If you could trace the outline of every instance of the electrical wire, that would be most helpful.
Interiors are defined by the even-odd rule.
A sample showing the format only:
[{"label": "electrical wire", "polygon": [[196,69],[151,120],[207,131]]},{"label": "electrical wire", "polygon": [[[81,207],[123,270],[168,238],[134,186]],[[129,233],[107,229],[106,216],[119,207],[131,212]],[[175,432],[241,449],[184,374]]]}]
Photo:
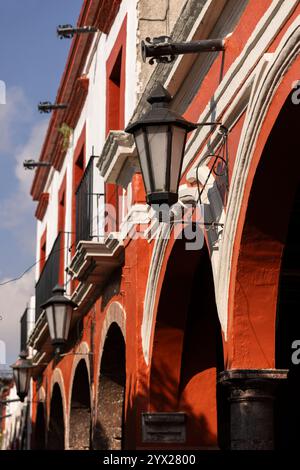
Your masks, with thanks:
[{"label": "electrical wire", "polygon": [[[61,251],[67,249],[67,250],[71,249],[74,245],[74,242],[70,247],[68,246],[60,248],[56,250],[50,252],[49,255],[43,258],[41,258],[27,268],[23,273],[16,277],[8,280],[4,282],[0,283],[0,287],[2,287],[6,285],[11,283],[16,282],[21,279],[34,267],[42,261],[47,261],[50,255]],[[60,232],[63,233],[73,233],[71,232]]]}]

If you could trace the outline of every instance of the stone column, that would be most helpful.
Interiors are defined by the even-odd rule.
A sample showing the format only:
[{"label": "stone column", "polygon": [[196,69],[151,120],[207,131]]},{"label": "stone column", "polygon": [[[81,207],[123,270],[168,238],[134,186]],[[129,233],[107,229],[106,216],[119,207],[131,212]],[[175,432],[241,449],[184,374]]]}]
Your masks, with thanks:
[{"label": "stone column", "polygon": [[274,402],[277,385],[283,380],[287,378],[287,370],[265,369],[256,370],[254,369],[236,369],[222,372],[219,377],[219,382],[228,389],[226,390],[230,404],[230,446],[231,450],[270,450],[274,449]]}]

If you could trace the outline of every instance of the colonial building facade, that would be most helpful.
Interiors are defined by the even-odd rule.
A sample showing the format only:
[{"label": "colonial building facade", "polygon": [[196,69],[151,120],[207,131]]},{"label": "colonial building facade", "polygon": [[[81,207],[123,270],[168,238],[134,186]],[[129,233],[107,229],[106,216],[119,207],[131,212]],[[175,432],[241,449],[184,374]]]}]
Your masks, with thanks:
[{"label": "colonial building facade", "polygon": [[[143,0],[84,0],[77,26],[96,26],[98,33],[75,34],[55,102],[67,104],[67,108],[53,111],[39,160],[52,166],[37,168],[30,195],[37,204],[37,261],[35,305],[35,324],[27,342],[35,365],[30,396],[31,447],[54,449],[267,449],[292,446],[298,437],[297,422],[300,411],[296,398],[299,389],[296,362],[291,359],[299,333],[300,246],[298,236],[300,204],[300,177],[298,151],[298,126],[300,111],[297,90],[300,66],[300,6],[298,0],[163,0],[154,3]],[[194,123],[219,123],[199,127],[188,135],[179,189],[179,201],[173,208],[172,222],[161,221],[146,203],[144,186],[134,141],[123,129],[148,109],[147,97],[159,81],[173,97],[172,108]],[[167,35],[177,42],[205,39],[224,39],[224,51],[177,56],[172,63],[144,63],[141,56],[141,40]],[[41,307],[58,283],[64,286],[67,294],[78,306],[73,313],[67,345],[61,355],[54,355],[45,314]],[[201,219],[195,217],[197,206],[201,207]]]}]

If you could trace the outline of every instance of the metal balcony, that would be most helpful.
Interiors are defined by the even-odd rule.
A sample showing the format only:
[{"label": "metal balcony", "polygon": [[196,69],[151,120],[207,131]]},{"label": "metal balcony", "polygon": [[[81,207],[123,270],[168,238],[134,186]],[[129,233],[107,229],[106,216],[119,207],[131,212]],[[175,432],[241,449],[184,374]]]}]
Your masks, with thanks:
[{"label": "metal balcony", "polygon": [[52,294],[52,290],[59,281],[60,254],[62,248],[62,244],[61,233],[59,233],[54,243],[51,251],[46,261],[35,288],[36,310],[35,308],[36,322],[40,316],[42,312],[40,305],[48,299]]},{"label": "metal balcony", "polygon": [[100,200],[104,198],[104,193],[93,193],[93,176],[94,158],[93,155],[90,159],[76,192],[76,245],[81,241],[89,241],[99,236],[100,216]]}]

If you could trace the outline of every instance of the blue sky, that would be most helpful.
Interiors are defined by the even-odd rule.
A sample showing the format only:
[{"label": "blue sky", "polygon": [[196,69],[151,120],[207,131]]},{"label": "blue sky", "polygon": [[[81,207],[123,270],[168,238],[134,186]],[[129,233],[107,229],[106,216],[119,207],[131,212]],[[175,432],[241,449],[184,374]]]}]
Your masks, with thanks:
[{"label": "blue sky", "polygon": [[[29,190],[33,173],[22,169],[22,161],[27,158],[38,158],[49,117],[38,113],[36,104],[42,100],[54,101],[70,45],[70,40],[59,40],[56,35],[56,25],[67,23],[76,24],[83,0],[0,0],[0,79],[6,83],[6,105],[0,103],[0,282],[18,275],[35,261],[35,224],[34,213],[36,205],[29,196]],[[0,340],[5,341],[7,349],[7,361],[13,361],[18,351],[18,336],[19,318],[26,306],[27,297],[33,286],[32,275],[28,275],[22,281],[0,288]]]}]

